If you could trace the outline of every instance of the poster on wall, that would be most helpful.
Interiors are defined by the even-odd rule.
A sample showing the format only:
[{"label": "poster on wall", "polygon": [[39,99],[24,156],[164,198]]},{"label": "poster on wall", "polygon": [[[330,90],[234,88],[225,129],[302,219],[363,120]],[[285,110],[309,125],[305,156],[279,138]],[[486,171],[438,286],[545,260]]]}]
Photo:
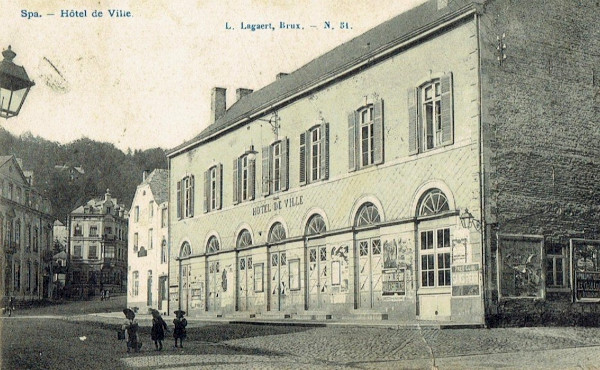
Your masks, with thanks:
[{"label": "poster on wall", "polygon": [[390,296],[397,295],[404,296],[406,292],[405,275],[406,277],[405,269],[401,268],[391,270],[384,270],[382,278],[383,279],[382,290],[382,295],[386,296]]},{"label": "poster on wall", "polygon": [[522,238],[504,237],[500,236],[498,250],[499,272],[500,294],[502,298],[540,298],[544,295],[542,268],[542,252],[543,240],[535,238]]},{"label": "poster on wall", "polygon": [[453,232],[451,241],[452,251],[452,265],[459,264],[465,264],[471,261],[470,255],[469,240],[469,230],[462,228],[463,229],[458,229]]},{"label": "poster on wall", "polygon": [[479,275],[480,268],[478,263],[474,263],[470,264],[458,264],[452,266],[452,296],[456,297],[479,296],[480,292]]},{"label": "poster on wall", "polygon": [[574,299],[577,301],[587,301],[596,302],[600,301],[600,241],[579,240],[573,239],[571,242],[571,255],[573,259],[572,264],[573,268],[574,290]]}]

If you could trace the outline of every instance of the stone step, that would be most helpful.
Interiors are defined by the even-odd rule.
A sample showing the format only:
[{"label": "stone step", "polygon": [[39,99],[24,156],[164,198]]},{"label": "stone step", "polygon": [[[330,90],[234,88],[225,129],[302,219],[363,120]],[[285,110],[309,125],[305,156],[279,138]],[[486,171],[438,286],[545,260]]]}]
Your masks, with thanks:
[{"label": "stone step", "polygon": [[300,312],[294,315],[293,316],[294,319],[303,320],[310,320],[321,321],[332,320],[334,316],[332,313],[325,311],[303,311],[305,312]]}]

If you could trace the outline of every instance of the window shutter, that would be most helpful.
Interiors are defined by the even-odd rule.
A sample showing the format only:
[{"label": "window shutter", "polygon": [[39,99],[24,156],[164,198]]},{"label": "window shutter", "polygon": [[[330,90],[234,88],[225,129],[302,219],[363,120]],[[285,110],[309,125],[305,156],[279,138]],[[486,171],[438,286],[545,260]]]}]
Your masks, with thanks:
[{"label": "window shutter", "polygon": [[441,77],[440,81],[441,95],[440,99],[441,107],[441,117],[442,139],[442,145],[448,145],[453,144],[453,98],[452,73],[449,73]]},{"label": "window shutter", "polygon": [[189,181],[191,181],[190,186],[190,208],[189,217],[193,217],[194,215],[194,195],[195,191],[194,182],[194,177],[192,174]]},{"label": "window shutter", "polygon": [[211,170],[209,169],[209,170],[204,172],[204,190],[203,195],[204,193],[203,212],[205,213],[209,211],[209,203],[211,198],[210,195],[211,191],[210,186],[211,185],[210,180],[210,176]]},{"label": "window shutter", "polygon": [[358,113],[355,111],[353,111],[348,114],[348,149],[349,171],[355,171],[357,168],[356,153],[357,145],[357,138],[356,129],[358,118]]},{"label": "window shutter", "polygon": [[379,164],[383,163],[384,159],[384,144],[383,115],[383,100],[379,99],[374,103],[373,110],[373,132],[374,152],[373,157],[374,164]]},{"label": "window shutter", "polygon": [[281,167],[280,171],[281,183],[281,190],[284,191],[288,189],[289,185],[289,140],[287,137],[282,140],[281,145]]},{"label": "window shutter", "polygon": [[321,167],[320,172],[321,176],[321,180],[326,180],[329,176],[329,123],[325,123],[321,125],[321,151],[322,149],[321,158]]},{"label": "window shutter", "polygon": [[239,203],[239,177],[238,170],[239,158],[235,158],[233,162],[233,203],[234,205]]},{"label": "window shutter", "polygon": [[418,153],[419,149],[418,117],[417,112],[417,93],[419,90],[413,87],[412,87],[407,90],[408,120],[408,133],[409,154],[414,154]]},{"label": "window shutter", "polygon": [[181,185],[182,185],[181,181],[178,181],[177,184],[177,200],[176,204],[177,214],[177,218],[180,219],[182,218],[182,195],[181,190],[182,192]]},{"label": "window shutter", "polygon": [[216,187],[215,191],[216,203],[216,209],[221,209],[222,207],[222,180],[223,166],[220,162],[217,166],[216,171]]},{"label": "window shutter", "polygon": [[307,174],[306,167],[306,150],[307,152],[306,139],[307,133],[303,131],[300,135],[300,143],[299,162],[300,160],[299,167],[300,171],[299,178],[300,185],[304,185],[307,183],[306,178]]},{"label": "window shutter", "polygon": [[255,172],[256,174],[255,167],[255,159],[248,159],[248,199],[251,200],[255,199]]},{"label": "window shutter", "polygon": [[263,196],[268,196],[270,193],[270,186],[271,182],[270,180],[271,176],[270,171],[270,164],[271,150],[272,146],[265,146],[262,150],[262,192]]},{"label": "window shutter", "polygon": [[312,163],[312,149],[313,151],[312,144],[312,133],[310,130],[305,132],[306,142],[305,140],[306,147],[305,156],[304,160],[306,164],[305,167],[305,173],[306,183],[311,183],[312,179],[312,170],[313,172]]}]

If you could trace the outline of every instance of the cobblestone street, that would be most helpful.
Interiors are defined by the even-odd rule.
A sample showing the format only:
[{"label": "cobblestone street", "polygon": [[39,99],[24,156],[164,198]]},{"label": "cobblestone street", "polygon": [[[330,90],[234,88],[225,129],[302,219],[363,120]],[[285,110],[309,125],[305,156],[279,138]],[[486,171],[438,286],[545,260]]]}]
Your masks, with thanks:
[{"label": "cobblestone street", "polygon": [[[578,327],[550,328],[460,329],[441,329],[434,327],[397,328],[369,325],[361,326],[330,322],[325,326],[231,324],[224,320],[220,322],[190,321],[185,348],[172,348],[172,338],[167,338],[163,352],[155,351],[149,337],[149,319],[140,314],[141,336],[145,344],[140,353],[126,354],[123,341],[117,341],[115,331],[121,318],[116,314],[61,316],[55,315],[2,318],[2,368],[68,369],[85,364],[85,368],[115,368],[188,369],[204,368],[235,369],[338,369],[343,368],[378,369],[483,368],[600,368],[600,329]],[[53,339],[44,338],[44,333],[53,333]],[[20,329],[25,320],[29,323],[26,328]]]}]

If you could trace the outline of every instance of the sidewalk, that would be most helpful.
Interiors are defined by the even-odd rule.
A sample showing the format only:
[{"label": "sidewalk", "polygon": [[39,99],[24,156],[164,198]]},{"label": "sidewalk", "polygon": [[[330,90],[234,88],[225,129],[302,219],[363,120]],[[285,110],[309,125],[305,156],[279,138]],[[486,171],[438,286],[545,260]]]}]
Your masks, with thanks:
[{"label": "sidewalk", "polygon": [[[196,316],[186,317],[189,327],[195,327],[210,324],[236,324],[259,325],[291,326],[312,327],[365,327],[399,329],[411,329],[415,330],[426,329],[453,329],[484,328],[483,324],[462,323],[445,321],[415,321],[375,320],[345,319],[312,320],[288,318],[283,319],[259,317],[242,319],[234,317],[221,316],[221,317],[205,315],[206,316]],[[124,316],[122,312],[111,312],[109,313],[98,313],[83,315],[72,316],[71,318],[75,320],[92,321],[101,321],[111,323],[120,324],[124,320]],[[141,326],[152,326],[152,318],[151,314],[137,313],[136,318]],[[168,322],[172,318],[168,316],[162,316]]]}]

